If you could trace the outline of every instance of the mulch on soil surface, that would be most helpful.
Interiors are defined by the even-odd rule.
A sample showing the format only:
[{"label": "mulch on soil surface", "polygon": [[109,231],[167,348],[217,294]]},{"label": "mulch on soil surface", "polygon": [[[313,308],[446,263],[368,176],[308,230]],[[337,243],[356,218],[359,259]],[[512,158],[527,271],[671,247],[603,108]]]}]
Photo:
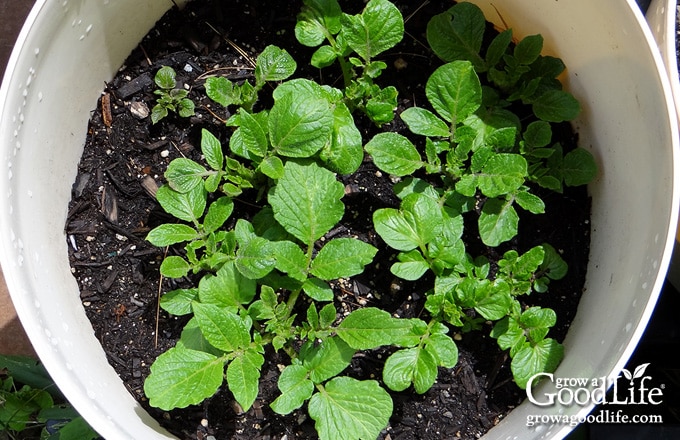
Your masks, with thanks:
[{"label": "mulch on soil surface", "polygon": [[[287,49],[298,62],[298,74],[331,83],[338,77],[331,69],[320,72],[306,65],[312,52],[294,41],[293,29],[300,2],[238,0],[229,2],[205,1],[191,3],[182,13],[173,8],[137,47],[106,88],[92,115],[66,226],[72,270],[79,283],[83,305],[109,360],[132,395],[172,433],[183,439],[205,439],[209,434],[218,439],[315,439],[313,422],[302,409],[283,417],[272,412],[267,404],[277,396],[278,365],[288,363],[279,353],[271,353],[263,369],[259,398],[248,412],[242,413],[229,392],[223,389],[199,406],[165,412],[148,406],[142,385],[155,358],[175,344],[187,318],[170,316],[158,308],[159,294],[191,285],[192,280],[160,280],[159,266],[166,253],[143,240],[150,229],[170,219],[152,197],[170,160],[182,156],[200,160],[200,130],[206,127],[227,146],[230,131],[224,124],[230,113],[205,97],[202,86],[207,75],[218,73],[236,81],[252,78],[252,64],[237,48],[254,58],[268,43]],[[524,399],[524,393],[512,382],[508,357],[488,335],[489,324],[480,332],[459,335],[460,362],[454,369],[441,369],[436,385],[422,396],[412,392],[392,393],[395,411],[381,438],[404,439],[479,438]],[[367,226],[374,209],[398,204],[389,178],[367,161],[355,175],[343,178],[348,194],[344,199],[347,215],[332,233],[357,235],[381,248],[372,270],[336,286],[336,306],[340,312],[366,304],[378,306],[403,317],[419,316],[423,311],[424,285],[399,281],[389,271],[391,254]],[[534,190],[546,201],[547,213],[520,221],[520,237],[493,254],[470,236],[467,250],[476,255],[486,254],[491,260],[512,247],[522,252],[545,241],[552,244],[569,264],[570,277],[551,284],[549,293],[526,298],[527,304],[558,309],[558,323],[550,335],[562,341],[575,312],[584,282],[589,246],[589,199],[585,188],[571,188],[562,195]],[[399,87],[400,110],[425,101],[422,90],[427,75],[438,63],[423,46],[426,20],[451,4],[432,2],[419,9],[420,4],[399,5],[407,18],[405,40],[383,60],[401,67],[380,78]],[[154,126],[147,115],[155,103],[153,75],[164,64],[178,71],[178,82],[191,90],[190,96],[196,104],[196,116],[184,119],[172,114]],[[390,352],[377,350],[357,355],[347,374],[359,378],[380,377],[380,364]],[[371,123],[356,121],[368,140],[377,129]],[[575,143],[575,135],[564,125],[565,145]],[[351,1],[346,12],[359,13],[363,2]],[[237,201],[237,210],[247,216],[248,201]],[[383,128],[397,131],[399,121]]]}]

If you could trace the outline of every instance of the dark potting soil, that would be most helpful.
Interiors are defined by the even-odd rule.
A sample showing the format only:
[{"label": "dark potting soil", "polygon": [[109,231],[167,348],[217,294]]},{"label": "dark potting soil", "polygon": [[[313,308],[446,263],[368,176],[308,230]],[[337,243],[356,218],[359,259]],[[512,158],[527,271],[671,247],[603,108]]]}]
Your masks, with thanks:
[{"label": "dark potting soil", "polygon": [[[182,156],[200,160],[200,130],[206,127],[227,146],[231,130],[223,123],[230,113],[204,96],[203,84],[208,75],[223,75],[236,81],[252,78],[252,60],[269,43],[287,49],[298,62],[298,75],[333,84],[340,78],[333,69],[316,70],[307,65],[312,52],[295,41],[293,31],[301,1],[233,0],[228,2],[196,0],[181,11],[174,7],[141,42],[106,87],[92,115],[68,214],[66,229],[71,267],[80,287],[82,303],[109,360],[132,395],[170,432],[182,439],[316,439],[314,427],[304,408],[284,417],[274,413],[267,406],[278,394],[279,365],[288,363],[281,353],[270,353],[262,370],[260,393],[253,407],[244,414],[226,388],[197,406],[167,412],[149,407],[142,388],[154,359],[175,344],[188,318],[171,316],[158,308],[159,295],[179,287],[189,287],[192,280],[161,280],[158,269],[166,252],[143,240],[150,229],[170,219],[154,200],[154,190],[164,183],[163,174],[170,160]],[[441,369],[436,384],[423,396],[411,391],[392,393],[394,413],[381,439],[407,439],[478,438],[495,425],[526,396],[512,381],[509,356],[488,336],[491,326],[486,324],[481,331],[456,335],[461,360],[454,369]],[[561,342],[575,313],[585,279],[590,237],[590,201],[585,188],[567,188],[563,195],[532,188],[546,203],[546,214],[522,217],[518,237],[495,251],[482,245],[477,237],[465,237],[468,252],[495,260],[510,248],[523,252],[543,242],[552,243],[569,265],[569,277],[550,284],[550,292],[523,297],[524,304],[554,308],[559,318],[550,335]],[[341,313],[364,305],[379,306],[403,318],[422,315],[426,282],[410,283],[398,280],[388,271],[394,257],[370,227],[371,213],[380,207],[397,206],[391,179],[366,160],[356,175],[339,177],[346,186],[346,216],[331,234],[357,236],[381,249],[372,265],[360,276],[334,284],[337,308]],[[425,26],[430,17],[452,5],[447,2],[404,3],[399,5],[406,20],[406,35],[402,43],[381,58],[392,68],[379,79],[399,87],[399,111],[425,101],[423,90],[427,75],[441,63],[425,48]],[[196,105],[196,115],[187,119],[172,114],[153,126],[147,114],[155,103],[153,75],[164,64],[177,70],[179,84],[187,88]],[[381,378],[381,364],[389,352],[378,349],[356,356],[347,374],[359,378]],[[560,141],[567,149],[574,146],[577,138],[567,123],[561,127]],[[367,139],[377,132],[376,126],[358,117],[357,124]],[[364,5],[360,0],[343,2],[346,12],[357,13]],[[247,216],[249,201],[244,195],[236,201],[237,210]],[[398,117],[383,130],[402,130]],[[477,222],[473,211],[465,221]],[[180,252],[172,247],[168,254]]]}]

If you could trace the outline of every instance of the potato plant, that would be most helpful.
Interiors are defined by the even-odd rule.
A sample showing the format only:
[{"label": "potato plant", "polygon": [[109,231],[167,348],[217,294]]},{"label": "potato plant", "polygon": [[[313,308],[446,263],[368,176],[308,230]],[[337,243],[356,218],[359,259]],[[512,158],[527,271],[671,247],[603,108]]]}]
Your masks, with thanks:
[{"label": "potato plant", "polygon": [[[565,67],[559,59],[541,56],[542,37],[531,35],[513,45],[511,29],[498,34],[485,51],[482,47],[485,20],[477,6],[463,2],[432,18],[427,31],[429,45],[442,62],[425,83],[426,101],[399,114],[411,133],[381,132],[365,141],[355,123],[358,111],[379,126],[395,118],[396,87],[379,87],[373,81],[387,66],[375,57],[397,44],[403,36],[403,20],[398,8],[387,0],[370,0],[359,15],[344,14],[336,0],[305,0],[294,32],[302,45],[318,47],[310,62],[321,69],[338,62],[345,80],[342,88],[294,77],[296,62],[282,49],[269,45],[258,58],[253,83],[236,84],[216,77],[206,83],[208,97],[234,111],[226,123],[233,130],[227,147],[205,129],[200,143],[205,163],[183,158],[173,160],[165,175],[168,184],[158,190],[157,201],[178,220],[153,229],[146,238],[156,246],[182,246],[184,253],[165,258],[160,274],[173,279],[196,273],[201,278],[195,287],[170,291],[161,298],[161,307],[171,314],[192,316],[175,346],[157,358],[143,387],[152,405],[166,410],[200,403],[225,384],[245,411],[257,399],[260,374],[267,350],[284,351],[290,360],[277,379],[281,394],[269,404],[276,413],[287,414],[305,405],[321,439],[375,439],[391,418],[392,401],[387,390],[425,392],[436,382],[439,367],[453,368],[459,353],[451,332],[479,330],[484,322],[495,322],[491,335],[512,358],[511,367],[517,386],[524,387],[532,374],[554,370],[562,358],[563,346],[547,335],[557,319],[554,310],[521,306],[521,296],[548,291],[549,283],[567,276],[567,266],[548,242],[522,253],[505,251],[492,272],[489,259],[469,254],[464,241],[464,214],[482,203],[476,232],[486,246],[497,247],[518,235],[519,210],[535,216],[545,212],[545,202],[531,190],[537,186],[560,192],[566,186],[587,184],[597,172],[592,155],[580,147],[565,154],[552,140],[552,123],[570,120],[578,114],[580,106],[556,79]],[[358,308],[342,318],[333,304],[334,294],[329,282],[362,273],[379,250],[372,245],[351,237],[325,239],[345,214],[344,189],[336,175],[354,173],[367,155],[383,173],[402,178],[394,187],[400,206],[376,210],[372,227],[397,257],[390,272],[404,280],[434,279],[426,294],[425,313],[419,318],[399,318],[375,307]],[[383,368],[382,380],[358,380],[343,374],[357,352],[393,346]],[[232,219],[235,197],[251,194],[260,210],[250,219]],[[257,106],[258,95],[267,81],[275,86],[271,107]],[[533,110],[532,118],[522,118],[511,111],[516,101]]]}]

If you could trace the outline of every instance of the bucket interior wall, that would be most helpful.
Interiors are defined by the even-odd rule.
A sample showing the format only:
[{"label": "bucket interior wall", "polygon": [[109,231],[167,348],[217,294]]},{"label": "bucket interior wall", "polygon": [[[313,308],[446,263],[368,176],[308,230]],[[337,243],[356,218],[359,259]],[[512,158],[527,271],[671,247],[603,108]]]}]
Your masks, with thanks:
[{"label": "bucket interior wall", "polygon": [[[0,176],[0,261],[14,304],[35,349],[62,390],[79,412],[107,439],[172,439],[131,397],[108,362],[83,311],[79,291],[69,267],[64,229],[70,193],[86,136],[87,121],[106,80],[110,80],[130,52],[172,2],[156,0],[42,1],[38,1],[19,37],[19,44],[11,56],[0,94],[0,161],[4,169]],[[582,146],[593,151],[601,171],[590,189],[593,199],[591,255],[585,293],[565,344],[565,359],[555,374],[560,377],[600,377],[622,368],[643,331],[661,287],[670,256],[677,219],[675,163],[677,156],[677,119],[669,98],[670,88],[657,53],[651,50],[652,36],[641,25],[643,19],[632,0],[626,5],[618,0],[573,0],[567,1],[521,0],[495,2],[476,0],[489,20],[512,27],[516,37],[539,33],[544,35],[547,53],[561,57],[569,68],[564,83],[582,103],[583,113],[575,123]],[[484,438],[535,438],[565,435],[568,426],[525,427],[526,415],[540,413],[540,409],[524,403]],[[583,414],[591,408],[573,407],[543,409],[545,413]]]}]

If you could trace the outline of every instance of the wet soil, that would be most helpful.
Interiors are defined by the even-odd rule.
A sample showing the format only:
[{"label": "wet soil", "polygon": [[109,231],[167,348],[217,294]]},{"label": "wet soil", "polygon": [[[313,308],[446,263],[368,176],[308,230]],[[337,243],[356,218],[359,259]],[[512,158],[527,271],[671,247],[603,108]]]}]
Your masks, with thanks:
[{"label": "wet soil", "polygon": [[[252,60],[269,43],[287,49],[298,62],[298,75],[332,84],[341,77],[331,69],[317,70],[305,65],[312,52],[296,43],[292,32],[300,1],[237,0],[228,2],[196,1],[181,11],[174,7],[142,41],[108,84],[93,110],[66,225],[72,271],[80,286],[83,305],[108,358],[132,395],[168,430],[182,439],[315,439],[313,423],[302,409],[283,417],[272,412],[267,404],[277,396],[278,365],[287,363],[280,353],[270,353],[263,368],[259,397],[251,409],[243,413],[225,388],[200,405],[168,412],[149,407],[143,392],[143,383],[155,358],[175,344],[187,318],[171,316],[157,307],[160,294],[191,285],[192,279],[173,280],[161,279],[158,268],[166,252],[143,240],[151,228],[170,220],[154,199],[154,190],[164,183],[163,173],[171,160],[182,155],[200,161],[200,130],[206,127],[227,146],[231,130],[223,124],[230,112],[206,99],[203,87],[207,75],[223,75],[236,81],[252,78]],[[454,369],[441,369],[436,385],[422,396],[412,391],[393,393],[394,413],[381,439],[479,438],[526,397],[512,380],[507,356],[488,335],[491,327],[485,324],[482,331],[457,335],[461,359]],[[484,247],[477,237],[466,237],[468,252],[493,258],[512,248],[522,252],[546,241],[559,250],[571,269],[568,278],[551,283],[549,292],[524,298],[525,306],[538,305],[558,311],[558,322],[550,334],[561,342],[574,315],[582,290],[588,258],[590,201],[585,188],[569,188],[562,194],[533,189],[547,204],[546,214],[521,218],[519,237],[496,250]],[[426,282],[409,283],[396,280],[388,270],[393,256],[369,226],[373,210],[397,204],[392,180],[366,161],[353,176],[338,176],[347,187],[346,215],[334,233],[355,234],[381,248],[372,266],[361,276],[334,285],[338,310],[352,310],[363,305],[377,306],[403,317],[422,316]],[[426,49],[424,31],[428,18],[450,6],[449,2],[400,3],[406,21],[406,39],[382,59],[392,68],[380,80],[398,86],[400,99],[399,111],[425,101],[422,90],[428,74],[441,63]],[[147,114],[155,103],[153,75],[164,64],[177,70],[179,84],[187,88],[196,105],[196,115],[185,119],[172,114],[153,126]],[[380,377],[381,363],[389,353],[382,349],[358,355],[347,373],[357,378]],[[576,136],[566,124],[557,130],[566,149],[575,146]],[[367,140],[378,130],[373,124],[358,119],[357,123]],[[359,13],[363,2],[349,1],[346,12]],[[249,200],[239,198],[236,207],[246,214]],[[382,128],[389,131],[403,129],[397,121]],[[474,222],[474,211],[466,221]]]}]

